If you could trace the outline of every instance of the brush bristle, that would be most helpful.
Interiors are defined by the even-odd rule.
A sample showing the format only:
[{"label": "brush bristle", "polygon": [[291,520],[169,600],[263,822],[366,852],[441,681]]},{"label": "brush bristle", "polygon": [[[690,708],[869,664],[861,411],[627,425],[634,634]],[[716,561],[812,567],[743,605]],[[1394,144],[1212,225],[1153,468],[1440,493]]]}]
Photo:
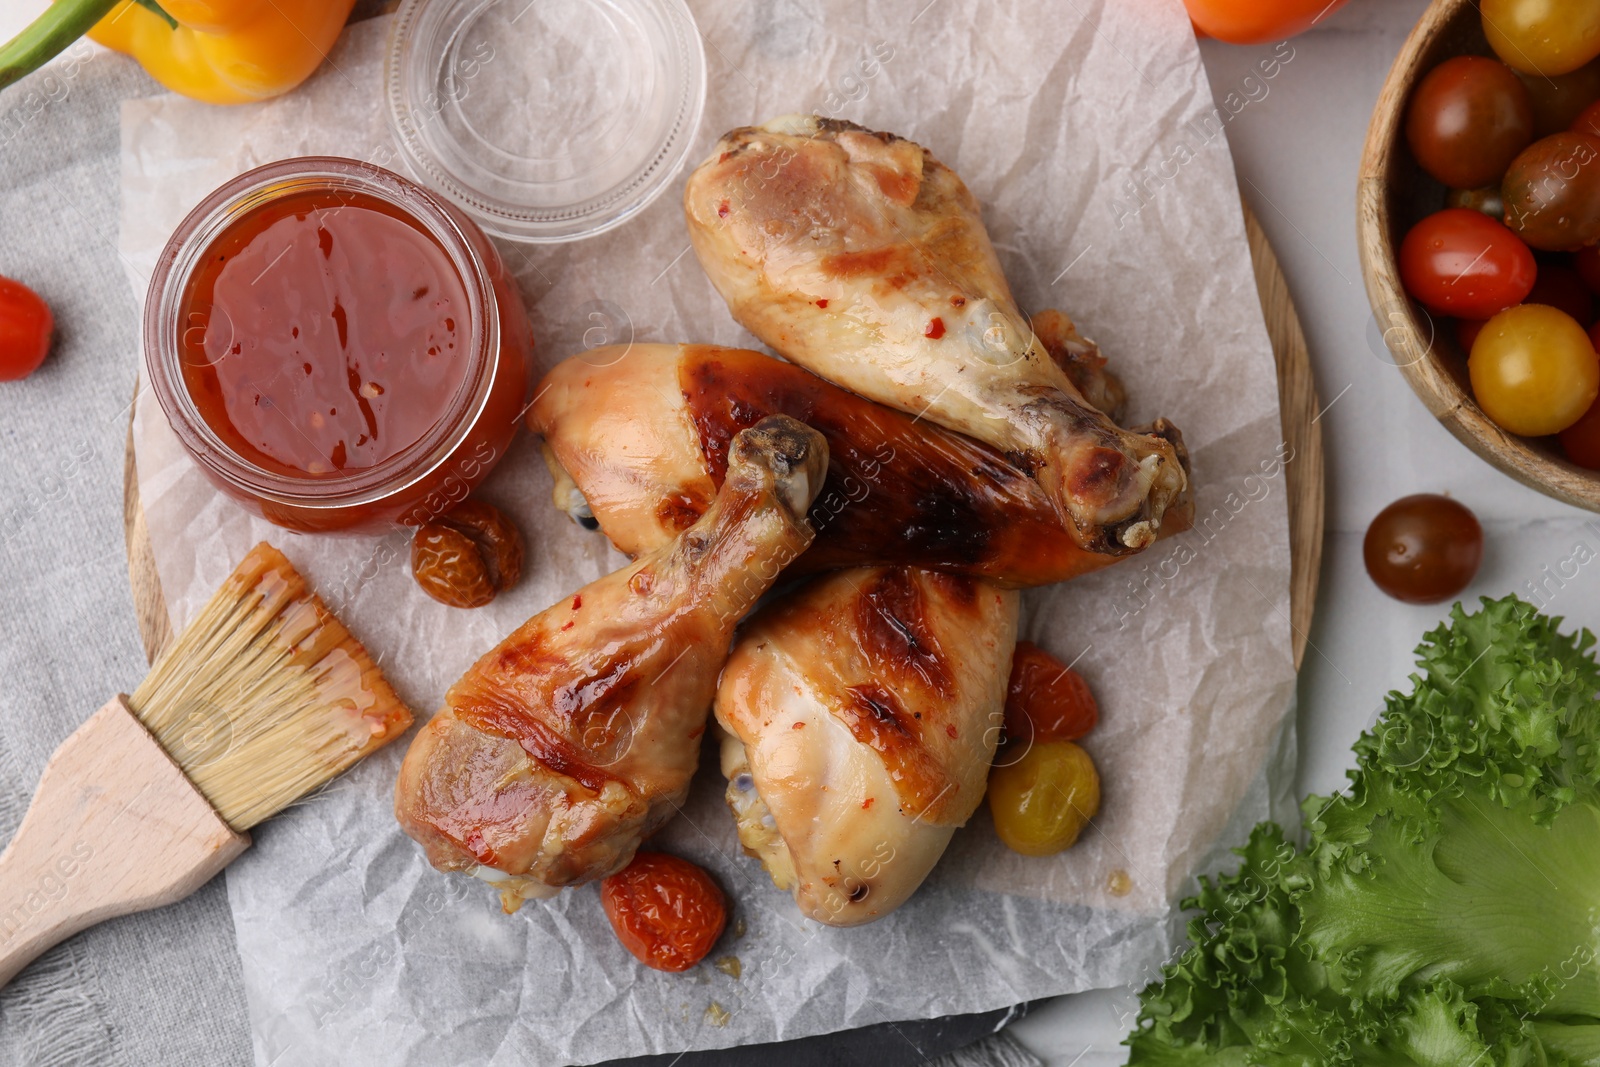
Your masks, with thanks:
[{"label": "brush bristle", "polygon": [[242,832],[269,817],[406,731],[413,719],[366,652],[279,551],[263,541],[247,555],[205,607],[161,657],[130,699],[135,713],[227,823]]}]

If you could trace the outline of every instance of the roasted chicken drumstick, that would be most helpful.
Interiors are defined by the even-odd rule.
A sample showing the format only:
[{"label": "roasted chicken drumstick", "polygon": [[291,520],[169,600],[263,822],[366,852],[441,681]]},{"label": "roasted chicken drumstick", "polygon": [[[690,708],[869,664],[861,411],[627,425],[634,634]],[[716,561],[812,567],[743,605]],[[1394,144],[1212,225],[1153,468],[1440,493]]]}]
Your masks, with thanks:
[{"label": "roasted chicken drumstick", "polygon": [[721,761],[741,843],[764,864],[778,888],[790,890],[805,916],[844,927],[878,919],[904,902],[924,880],[959,827],[981,802],[999,734],[1017,624],[1018,595],[980,581],[903,567],[853,569],[826,575],[760,612],[741,636],[716,692],[716,719],[724,731]]},{"label": "roasted chicken drumstick", "polygon": [[781,355],[856,393],[990,444],[1037,479],[1082,546],[1096,552],[1125,553],[1152,543],[1168,506],[1185,488],[1186,476],[1171,445],[1160,437],[1125,431],[1091,405],[1036,338],[1012,298],[972,195],[954,173],[916,143],[844,122],[809,116],[792,116],[729,132],[689,178],[684,198],[691,240],[702,265],[737,320]]},{"label": "roasted chicken drumstick", "polygon": [[[635,344],[595,350],[562,362],[545,377],[527,421],[545,440],[546,458],[555,474],[557,504],[580,521],[598,525],[619,549],[631,555],[655,549],[702,515],[725,472],[728,443],[736,432],[773,413],[789,414],[822,432],[829,443],[830,479],[810,511],[818,539],[793,568],[794,573],[894,562],[983,577],[1014,588],[1062,581],[1113,563],[1119,557],[1085,551],[1067,531],[1039,485],[989,446],[849,393],[799,367],[749,350],[690,345]],[[1040,336],[1049,337],[1086,385],[1108,398],[1120,397],[1120,387],[1104,372],[1103,361],[1059,313],[1042,313]],[[1162,534],[1187,528],[1189,503],[1170,508]]]},{"label": "roasted chicken drumstick", "polygon": [[673,540],[534,617],[479,660],[448,692],[445,707],[419,732],[404,760],[396,790],[396,817],[437,868],[474,874],[498,886],[508,911],[528,896],[549,896],[561,887],[607,876],[628,863],[642,839],[672,815],[683,800],[697,765],[706,719],[735,626],[788,561],[804,551],[814,536],[804,516],[826,475],[827,446],[820,434],[788,417],[775,416],[737,434],[730,445],[726,479],[704,515]]}]

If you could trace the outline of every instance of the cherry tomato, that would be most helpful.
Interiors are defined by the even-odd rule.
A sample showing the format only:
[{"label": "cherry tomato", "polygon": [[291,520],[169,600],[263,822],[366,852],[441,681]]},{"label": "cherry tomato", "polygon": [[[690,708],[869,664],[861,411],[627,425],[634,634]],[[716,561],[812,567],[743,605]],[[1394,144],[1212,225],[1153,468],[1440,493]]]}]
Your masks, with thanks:
[{"label": "cherry tomato", "polygon": [[1548,76],[1568,74],[1600,56],[1600,0],[1482,0],[1480,7],[1484,32],[1496,54],[1510,66],[1527,73]]},{"label": "cherry tomato", "polygon": [[47,304],[31,289],[17,281],[0,276],[0,381],[19,380],[28,376],[41,365],[49,350],[53,328],[53,317]]},{"label": "cherry tomato", "polygon": [[1408,292],[1434,313],[1484,320],[1505,308],[1518,304],[1529,294],[1536,279],[1536,265],[1532,253],[1506,226],[1475,211],[1453,207],[1429,216],[1413,227],[1402,243],[1399,259],[1401,275]]},{"label": "cherry tomato", "polygon": [[1220,0],[1185,0],[1189,15],[1197,30],[1204,34],[1232,44],[1261,44],[1279,41],[1299,33],[1322,21],[1344,5],[1346,0]]},{"label": "cherry tomato", "polygon": [[1535,248],[1552,251],[1572,251],[1600,240],[1600,137],[1582,133],[1564,132],[1537,141],[1516,158],[1507,172],[1502,186],[1506,209],[1506,223],[1525,242]]},{"label": "cherry tomato", "polygon": [[1523,83],[1507,65],[1482,56],[1460,56],[1445,61],[1428,73],[1417,87],[1407,110],[1406,139],[1421,168],[1451,189],[1473,189],[1499,181],[1513,160],[1534,141],[1534,117],[1531,96]]},{"label": "cherry tomato", "polygon": [[1572,132],[1588,133],[1600,137],[1600,99],[1586,108],[1570,126]]},{"label": "cherry tomato", "polygon": [[996,830],[1002,841],[1015,852],[1031,856],[1050,856],[1071,846],[1097,812],[1100,801],[1100,780],[1090,755],[1076,744],[1065,740],[1035,743],[1016,761],[996,765],[990,772],[987,795]]},{"label": "cherry tomato", "polygon": [[1600,361],[1585,329],[1564,312],[1546,306],[1529,304],[1508,309],[1491,319],[1477,339],[1469,359],[1469,375],[1478,406],[1502,429],[1526,436],[1541,436],[1558,433],[1575,423],[1600,395]]},{"label": "cherry tomato", "polygon": [[727,910],[724,894],[706,871],[687,860],[661,852],[639,852],[625,869],[602,880],[601,895],[603,908],[623,946],[644,964],[660,971],[680,972],[691,968],[708,954],[725,928]]},{"label": "cherry tomato", "polygon": [[1573,255],[1573,265],[1579,275],[1592,292],[1600,294],[1600,246],[1588,246]]},{"label": "cherry tomato", "polygon": [[1446,197],[1446,206],[1453,208],[1464,208],[1477,211],[1497,221],[1504,220],[1504,203],[1499,186],[1496,184],[1482,188],[1466,190],[1460,189],[1451,189]]},{"label": "cherry tomato", "polygon": [[1553,77],[1524,74],[1523,79],[1534,105],[1536,137],[1542,137],[1571,128],[1584,110],[1600,98],[1600,62],[1592,62],[1569,74]]},{"label": "cherry tomato", "polygon": [[1579,420],[1559,435],[1559,440],[1566,457],[1577,465],[1588,469],[1600,471],[1600,399]]},{"label": "cherry tomato", "polygon": [[1433,494],[1418,494],[1399,499],[1382,510],[1372,521],[1364,538],[1363,552],[1367,573],[1383,592],[1406,603],[1435,603],[1455,597],[1469,585],[1480,567],[1483,547],[1483,530],[1472,511],[1449,497]]},{"label": "cherry tomato", "polygon": [[1462,319],[1457,322],[1457,340],[1463,354],[1470,354],[1474,343],[1488,320]]},{"label": "cherry tomato", "polygon": [[1005,731],[1008,740],[1026,742],[1080,739],[1096,725],[1099,713],[1097,702],[1083,677],[1029,641],[1018,641],[1014,654],[1004,712]]},{"label": "cherry tomato", "polygon": [[1586,329],[1594,323],[1593,306],[1593,294],[1575,269],[1558,263],[1540,263],[1536,281],[1524,303],[1554,307],[1568,314]]}]

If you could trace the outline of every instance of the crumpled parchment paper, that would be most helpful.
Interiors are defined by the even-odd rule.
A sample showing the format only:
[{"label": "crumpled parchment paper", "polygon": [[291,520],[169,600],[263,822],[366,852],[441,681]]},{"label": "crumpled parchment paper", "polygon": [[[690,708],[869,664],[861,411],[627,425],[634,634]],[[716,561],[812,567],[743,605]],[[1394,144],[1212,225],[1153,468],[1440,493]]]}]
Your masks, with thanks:
[{"label": "crumpled parchment paper", "polygon": [[[756,4],[694,0],[711,74],[696,161],[726,128],[811,109],[903,134],[929,147],[973,188],[1023,308],[1063,307],[1101,344],[1128,385],[1134,421],[1167,414],[1187,433],[1200,500],[1198,529],[1109,572],[1026,596],[1023,633],[1084,672],[1100,697],[1104,721],[1087,742],[1104,777],[1103,811],[1075,848],[1047,861],[1009,854],[980,810],[921,891],[901,910],[869,927],[838,931],[804,921],[739,848],[711,756],[686,811],[657,842],[712,869],[734,902],[734,921],[714,955],[741,961],[739,978],[706,964],[683,976],[640,967],[613,938],[591,885],[505,917],[488,886],[433,871],[391,817],[391,789],[403,742],[258,829],[255,846],[227,872],[258,1063],[284,1065],[567,1063],[797,1037],[885,1021],[966,1012],[1148,977],[1167,952],[1171,901],[1223,831],[1262,818],[1293,757],[1280,729],[1292,701],[1284,467],[1273,364],[1252,279],[1231,161],[1188,23],[1177,0],[1066,0],[1062,6],[953,0],[867,5],[819,0]],[[410,582],[405,537],[301,537],[264,524],[212,490],[182,453],[148,392],[134,420],[138,476],[160,577],[175,626],[188,620],[252,543],[265,538],[283,548],[374,653],[421,719],[429,716],[456,675],[521,620],[624,562],[603,540],[554,511],[535,443],[524,435],[481,492],[518,520],[531,546],[525,580],[484,610],[461,612],[432,603]],[[121,251],[139,296],[167,234],[204,194],[239,171],[277,158],[318,152],[395,164],[379,96],[387,18],[352,26],[323,70],[299,92],[266,104],[217,109],[168,95],[124,104]],[[679,179],[643,216],[602,237],[564,246],[502,246],[523,290],[546,364],[600,343],[634,340],[755,344],[730,318],[687,247]],[[549,92],[581,94],[600,71],[547,80]]]}]

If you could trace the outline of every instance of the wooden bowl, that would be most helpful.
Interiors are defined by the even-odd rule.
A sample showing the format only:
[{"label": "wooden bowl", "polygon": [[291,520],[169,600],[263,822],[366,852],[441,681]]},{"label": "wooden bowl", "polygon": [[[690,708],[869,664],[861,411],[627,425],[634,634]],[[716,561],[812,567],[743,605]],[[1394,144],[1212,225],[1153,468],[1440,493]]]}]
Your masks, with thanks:
[{"label": "wooden bowl", "polygon": [[1445,189],[1416,166],[1404,138],[1404,112],[1417,82],[1443,60],[1462,54],[1493,55],[1482,32],[1478,7],[1472,0],[1434,0],[1411,35],[1393,66],[1375,109],[1363,155],[1357,206],[1358,243],[1369,299],[1389,351],[1416,394],[1447,429],[1481,457],[1519,481],[1550,496],[1591,511],[1600,511],[1600,474],[1567,462],[1553,438],[1522,438],[1500,429],[1477,406],[1469,386],[1466,355],[1456,341],[1454,320],[1436,321],[1405,293],[1400,278],[1396,251],[1412,224],[1444,207]]}]

